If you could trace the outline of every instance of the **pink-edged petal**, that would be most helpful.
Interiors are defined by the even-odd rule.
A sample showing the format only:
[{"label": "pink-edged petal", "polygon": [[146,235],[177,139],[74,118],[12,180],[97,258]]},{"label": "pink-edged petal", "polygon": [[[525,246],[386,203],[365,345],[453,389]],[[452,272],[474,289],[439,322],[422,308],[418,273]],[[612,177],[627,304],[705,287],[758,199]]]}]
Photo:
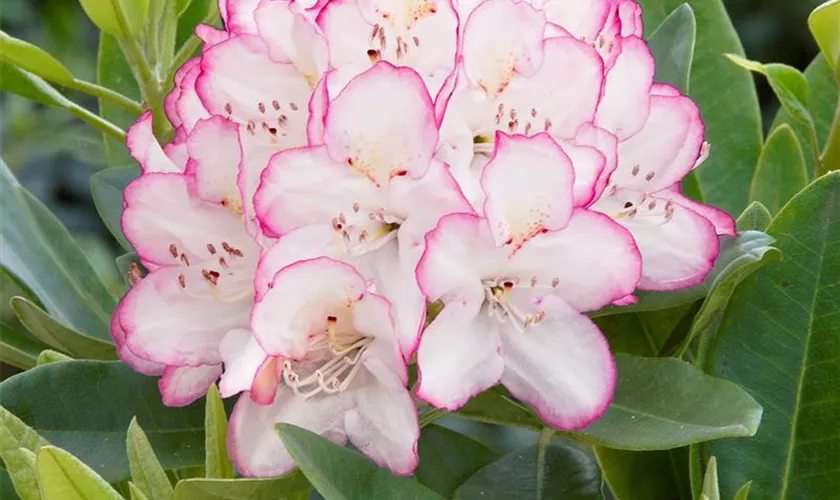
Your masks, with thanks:
[{"label": "pink-edged petal", "polygon": [[[603,78],[603,64],[595,51],[585,43],[570,37],[556,37],[544,41],[544,62],[537,72],[527,77],[517,75],[502,94],[498,96],[494,111],[496,128],[513,133],[533,134],[545,131],[558,138],[573,139],[582,125],[594,119],[601,93]],[[574,78],[566,78],[563,74],[563,68],[574,68]]]},{"label": "pink-edged petal", "polygon": [[199,121],[187,140],[187,146],[192,162],[192,172],[195,178],[195,186],[198,196],[211,203],[216,203],[237,213],[242,212],[242,203],[237,184],[237,179],[241,158],[238,125],[220,116],[215,116],[207,120]]},{"label": "pink-edged petal", "polygon": [[545,132],[528,138],[520,135],[510,136],[503,133],[497,133],[494,156],[484,169],[481,180],[481,186],[487,197],[483,209],[497,246],[511,243],[518,245],[543,232],[562,229],[568,222],[573,209],[573,199],[574,171],[569,157],[557,143]]},{"label": "pink-edged petal", "polygon": [[258,371],[266,359],[266,355],[249,330],[241,329],[233,329],[226,334],[221,342],[219,347],[221,358],[224,364],[224,370],[219,383],[219,390],[222,397],[226,398],[251,389]]},{"label": "pink-edged petal", "polygon": [[312,81],[317,81],[327,68],[329,56],[327,41],[315,24],[304,15],[290,2],[283,0],[267,2],[263,1],[255,13],[256,26],[260,35],[267,44],[271,58],[278,61],[288,61],[293,63],[299,72]]},{"label": "pink-edged petal", "polygon": [[211,385],[218,379],[222,372],[222,364],[215,365],[187,366],[168,366],[157,383],[162,396],[162,401],[166,406],[177,407],[187,406],[204,396]]},{"label": "pink-edged petal", "polygon": [[391,302],[383,296],[375,293],[366,293],[355,305],[352,312],[352,326],[357,332],[373,339],[363,355],[361,362],[365,368],[369,372],[383,384],[392,388],[405,388],[408,378],[406,366],[400,351],[394,326]]},{"label": "pink-edged petal", "polygon": [[601,30],[610,11],[610,0],[593,0],[589,1],[571,0],[545,0],[542,5],[548,21],[561,27],[576,38],[591,42],[595,39]]},{"label": "pink-edged petal", "polygon": [[[617,153],[618,147],[618,139],[612,134],[591,124],[583,124],[572,141],[576,147],[588,147],[593,149],[605,160],[599,175],[592,186],[593,191],[592,196],[587,202],[591,203],[599,198],[608,184],[610,177],[617,167],[618,163]],[[584,207],[589,205],[584,200],[585,196],[579,194],[585,192],[584,186],[590,186],[589,180],[600,162],[592,163],[580,163],[572,158],[575,169],[575,182],[576,206]],[[572,156],[573,150],[567,153]],[[595,160],[593,156],[590,160]]]},{"label": "pink-edged petal", "polygon": [[184,265],[209,259],[217,260],[225,246],[239,251],[234,255],[227,256],[227,265],[249,259],[256,261],[258,248],[246,231],[239,216],[232,211],[215,204],[204,202],[190,193],[194,188],[191,178],[178,174],[154,173],[144,175],[132,182],[125,190],[125,207],[122,217],[122,230],[145,265]]},{"label": "pink-edged petal", "polygon": [[618,54],[613,67],[608,71],[603,96],[597,110],[596,125],[612,133],[622,140],[638,132],[645,124],[651,103],[650,92],[653,81],[655,65],[652,54],[643,40],[637,37],[631,37],[621,40]]},{"label": "pink-edged petal", "polygon": [[619,144],[618,153],[618,167],[612,176],[611,182],[619,187],[633,189],[644,192],[654,192],[667,188],[680,181],[694,166],[703,144],[704,126],[697,106],[687,97],[652,96],[650,102],[650,114],[643,128],[637,133]]},{"label": "pink-edged petal", "polygon": [[201,62],[197,59],[195,64],[188,69],[180,83],[178,83],[179,90],[178,99],[173,103],[174,111],[182,122],[183,126],[187,131],[191,130],[199,120],[209,118],[211,115],[204,106],[196,90],[196,82],[201,72]]},{"label": "pink-edged petal", "polygon": [[527,242],[509,261],[507,271],[521,279],[521,286],[526,287],[533,283],[547,294],[557,295],[576,310],[584,312],[598,309],[617,299],[632,293],[640,277],[641,263],[639,252],[630,233],[604,215],[587,210],[575,209],[568,225],[561,231],[545,233]]},{"label": "pink-edged petal", "polygon": [[261,405],[255,402],[249,397],[240,397],[235,406],[229,424],[227,444],[228,453],[236,468],[246,477],[267,477],[281,475],[293,470],[296,465],[274,429],[276,423],[289,423],[319,434],[340,445],[346,443],[346,436],[344,430],[344,401],[339,397],[330,397],[306,399],[295,396],[291,390],[282,385],[278,387],[274,403],[270,405]]},{"label": "pink-edged petal", "polygon": [[308,108],[310,115],[307,125],[307,136],[308,144],[313,145],[323,144],[325,120],[330,97],[328,80],[335,72],[328,72],[323,76],[314,89],[308,104]]},{"label": "pink-edged petal", "polygon": [[262,254],[259,261],[255,278],[256,299],[258,302],[269,289],[276,273],[281,269],[300,260],[306,260],[322,256],[340,259],[343,255],[334,243],[334,231],[328,225],[320,224],[304,226],[287,233]]},{"label": "pink-edged petal", "polygon": [[427,170],[438,140],[438,134],[432,101],[426,88],[418,74],[409,68],[398,68],[384,62],[380,62],[353,79],[330,104],[325,122],[324,140],[330,155],[336,162],[345,163],[379,185],[385,185],[393,176],[406,175],[418,178]]},{"label": "pink-edged petal", "polygon": [[147,360],[136,355],[127,347],[125,331],[121,322],[122,300],[115,310],[112,315],[110,326],[110,331],[115,344],[119,357],[136,371],[145,375],[154,376],[162,375],[166,366],[163,364]]},{"label": "pink-edged petal", "polygon": [[616,0],[616,13],[621,25],[620,35],[623,37],[629,37],[631,36],[642,37],[644,32],[643,21],[643,15],[642,6],[634,0]]},{"label": "pink-edged petal", "polygon": [[175,136],[172,141],[163,148],[165,154],[177,168],[179,172],[185,171],[190,158],[186,143],[188,134],[186,128],[183,126],[176,129]]},{"label": "pink-edged petal", "polygon": [[345,310],[361,297],[368,285],[365,280],[351,265],[326,257],[297,262],[282,269],[275,275],[270,289],[253,308],[251,324],[254,335],[267,354],[300,359],[307,353],[311,333],[326,331],[328,316],[335,316],[337,311]]},{"label": "pink-edged petal", "polygon": [[597,419],[606,409],[612,399],[616,378],[615,364],[607,342],[593,322],[556,297],[547,296],[539,299],[539,306],[545,313],[545,319],[521,332],[508,327],[501,334],[501,350],[505,366],[500,380],[515,397],[531,405],[545,422],[560,430],[579,430]]},{"label": "pink-edged petal", "polygon": [[[651,290],[673,290],[695,285],[703,281],[710,271],[719,252],[719,243],[714,226],[704,217],[690,209],[658,195],[645,195],[627,190],[618,190],[612,196],[601,199],[593,208],[608,214],[631,233],[642,256],[643,274],[638,287]],[[629,202],[630,208],[625,208]]]},{"label": "pink-edged petal", "polygon": [[532,73],[543,63],[543,34],[546,22],[544,13],[534,8],[526,2],[516,2],[512,0],[487,0],[479,5],[468,17],[464,31],[462,51],[466,75],[474,85],[481,88],[489,95],[494,97],[504,91],[514,78],[515,73],[528,75]]},{"label": "pink-edged petal", "polygon": [[141,357],[169,365],[188,365],[217,364],[221,362],[219,344],[230,329],[247,327],[251,302],[247,281],[243,282],[240,277],[223,275],[213,285],[195,265],[188,268],[166,267],[155,270],[133,286],[124,299],[121,308],[120,321],[125,331],[128,348]]},{"label": "pink-edged petal", "polygon": [[225,3],[225,8],[219,11],[224,13],[223,19],[228,32],[236,34],[246,33],[251,34],[257,34],[257,28],[254,13],[262,0],[219,0]]},{"label": "pink-edged petal", "polygon": [[681,91],[672,85],[659,83],[654,83],[651,89],[651,96],[655,95],[668,96],[673,97],[681,95]]},{"label": "pink-edged petal", "polygon": [[499,351],[500,347],[499,330],[501,323],[481,308],[482,296],[474,296],[458,300],[448,301],[444,309],[425,330],[417,354],[419,377],[417,396],[437,407],[452,411],[461,407],[473,396],[495,385],[499,380],[504,367],[504,361]]},{"label": "pink-edged petal", "polygon": [[177,172],[181,171],[166,155],[154,135],[152,124],[153,120],[151,111],[146,111],[140,117],[129,129],[126,135],[126,145],[131,155],[140,165],[143,173],[162,172]]},{"label": "pink-edged petal", "polygon": [[416,449],[420,431],[417,420],[417,411],[410,394],[397,380],[395,384],[383,384],[373,378],[370,374],[361,373],[353,383],[358,387],[347,395],[355,401],[355,407],[345,413],[345,425],[347,436],[355,447],[379,465],[387,468],[399,475],[410,475],[419,463]]},{"label": "pink-edged petal", "polygon": [[[345,213],[345,219],[362,213],[362,202],[368,208],[383,207],[379,203],[383,198],[374,184],[354,170],[332,160],[324,146],[287,150],[275,155],[264,173],[254,200],[256,212],[263,228],[269,235],[280,236],[300,227],[311,224],[330,224],[333,219]],[[367,210],[361,215],[367,220]],[[344,228],[335,227],[339,232]]]},{"label": "pink-edged petal", "polygon": [[680,188],[680,184],[676,184],[669,189],[665,191],[657,193],[658,196],[666,197],[672,200],[676,203],[693,211],[701,215],[712,223],[718,235],[735,236],[736,232],[735,222],[732,216],[726,212],[713,206],[701,203],[691,199],[682,194]]},{"label": "pink-edged petal", "polygon": [[200,59],[196,57],[189,60],[180,67],[176,72],[173,78],[173,90],[164,98],[164,110],[170,122],[176,129],[182,126],[183,122],[177,112],[176,105],[182,94],[182,90],[180,86],[188,72],[199,65]]},{"label": "pink-edged petal", "polygon": [[230,35],[227,31],[218,29],[210,25],[200,24],[195,27],[195,35],[207,46],[215,45],[228,39]]}]

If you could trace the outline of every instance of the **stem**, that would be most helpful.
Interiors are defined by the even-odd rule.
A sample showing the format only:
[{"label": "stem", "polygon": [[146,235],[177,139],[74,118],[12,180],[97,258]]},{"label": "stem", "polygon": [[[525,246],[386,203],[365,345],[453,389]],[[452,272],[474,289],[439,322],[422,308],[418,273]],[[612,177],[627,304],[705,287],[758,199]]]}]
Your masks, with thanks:
[{"label": "stem", "polygon": [[111,136],[118,140],[123,141],[125,140],[125,131],[110,122],[80,106],[74,103],[70,103],[65,109],[66,109],[75,116],[102,132]]},{"label": "stem", "polygon": [[433,409],[425,414],[420,416],[419,421],[419,427],[423,428],[436,420],[445,416],[449,413],[445,410],[439,409]]},{"label": "stem", "polygon": [[66,84],[65,86],[97,97],[101,99],[106,100],[127,110],[139,114],[144,110],[141,104],[125,96],[110,89],[83,80],[75,79],[72,84]]},{"label": "stem", "polygon": [[840,170],[840,100],[836,109],[835,115],[824,150],[817,167],[816,177],[819,177],[833,170]]},{"label": "stem", "polygon": [[551,441],[555,433],[554,429],[547,427],[542,429],[537,445],[536,478],[536,492],[535,497],[539,499],[543,498],[543,493],[545,477],[545,457],[547,448]]}]

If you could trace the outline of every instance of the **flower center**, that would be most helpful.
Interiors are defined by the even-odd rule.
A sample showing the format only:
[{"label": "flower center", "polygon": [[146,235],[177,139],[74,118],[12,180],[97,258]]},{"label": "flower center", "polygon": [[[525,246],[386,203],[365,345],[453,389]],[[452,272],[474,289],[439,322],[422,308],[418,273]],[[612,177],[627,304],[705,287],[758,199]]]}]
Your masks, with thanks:
[{"label": "flower center", "polygon": [[[510,323],[519,332],[524,333],[529,327],[540,323],[545,317],[545,311],[537,309],[532,313],[525,312],[514,302],[514,289],[518,286],[514,283],[520,280],[489,280],[484,282],[485,302],[488,306],[488,315],[495,318],[502,323]],[[537,287],[536,280],[532,279],[532,287]]]},{"label": "flower center", "polygon": [[350,256],[359,256],[378,249],[397,238],[397,231],[404,219],[386,213],[382,208],[366,212],[361,209],[359,203],[354,203],[352,212],[348,214],[343,212],[332,220],[332,224],[338,246]]},{"label": "flower center", "polygon": [[373,338],[362,335],[357,332],[341,332],[338,328],[338,319],[330,315],[327,319],[327,332],[313,337],[305,359],[299,362],[284,360],[282,370],[283,379],[296,395],[308,398],[321,394],[334,394],[342,392],[347,389],[362,366],[361,359],[363,354],[372,343]]}]

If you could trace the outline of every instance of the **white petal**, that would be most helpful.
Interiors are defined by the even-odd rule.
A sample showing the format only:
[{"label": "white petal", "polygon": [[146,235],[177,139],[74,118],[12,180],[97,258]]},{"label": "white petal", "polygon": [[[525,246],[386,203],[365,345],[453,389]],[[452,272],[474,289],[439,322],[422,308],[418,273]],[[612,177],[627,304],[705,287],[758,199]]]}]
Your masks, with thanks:
[{"label": "white petal", "polygon": [[258,370],[265,360],[267,356],[249,330],[241,329],[234,329],[227,333],[221,342],[219,350],[225,367],[219,383],[219,390],[222,397],[226,398],[250,389],[254,381]]},{"label": "white petal", "polygon": [[222,370],[221,364],[203,365],[195,367],[189,366],[168,366],[158,383],[164,405],[178,407],[189,405],[206,394],[209,387],[220,377]]}]

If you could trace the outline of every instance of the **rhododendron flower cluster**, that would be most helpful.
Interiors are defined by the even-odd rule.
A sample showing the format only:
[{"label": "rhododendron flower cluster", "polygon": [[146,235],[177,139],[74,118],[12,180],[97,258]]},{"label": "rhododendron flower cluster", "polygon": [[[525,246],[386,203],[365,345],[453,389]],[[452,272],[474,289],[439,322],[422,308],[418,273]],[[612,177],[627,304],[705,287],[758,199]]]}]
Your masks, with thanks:
[{"label": "rhododendron flower cluster", "polygon": [[[148,273],[136,281],[113,316],[112,331],[122,359],[144,374],[157,375],[165,404],[186,405],[201,397],[217,381],[223,397],[237,396],[227,449],[240,473],[250,476],[280,475],[296,466],[271,426],[285,421],[311,430],[339,443],[347,442],[397,474],[410,474],[417,465],[417,402],[455,411],[478,393],[499,383],[557,429],[578,430],[598,419],[611,401],[617,375],[609,345],[586,313],[611,305],[633,304],[635,290],[675,290],[704,281],[718,254],[718,236],[735,233],[729,215],[681,195],[680,182],[711,153],[697,105],[673,87],[654,82],[654,61],[642,37],[641,8],[631,0],[326,0],[219,0],[225,30],[201,26],[202,54],[180,68],[165,110],[177,133],[163,147],[152,134],[152,116],[144,114],[128,133],[128,146],[143,173],[126,188],[122,228]],[[416,361],[419,379],[410,386],[406,366]],[[428,303],[444,306],[435,318],[427,317]]]}]

